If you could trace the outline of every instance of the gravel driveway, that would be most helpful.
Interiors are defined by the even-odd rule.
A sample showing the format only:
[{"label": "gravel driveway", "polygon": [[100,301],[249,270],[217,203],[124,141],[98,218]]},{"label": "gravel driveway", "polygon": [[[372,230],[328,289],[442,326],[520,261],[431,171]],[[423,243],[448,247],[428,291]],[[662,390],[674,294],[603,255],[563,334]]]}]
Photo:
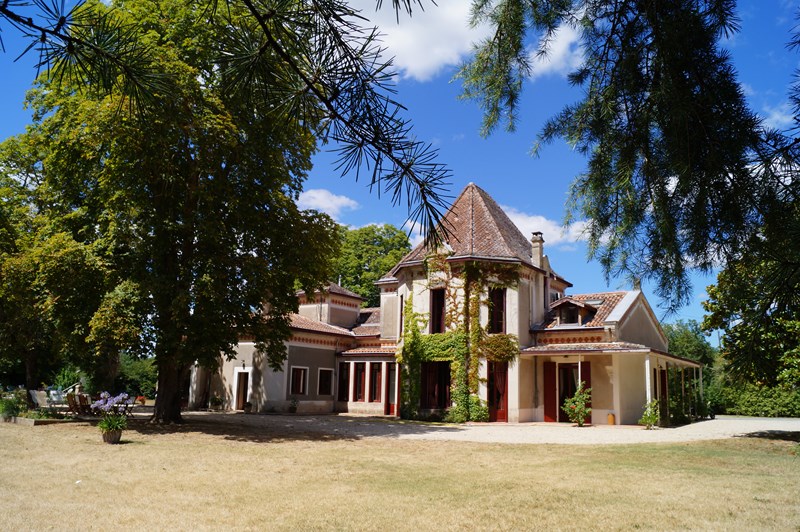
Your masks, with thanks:
[{"label": "gravel driveway", "polygon": [[412,440],[440,440],[518,444],[566,444],[593,445],[665,442],[681,442],[718,439],[752,435],[770,436],[800,441],[800,418],[759,418],[724,416],[679,427],[648,430],[638,426],[615,426],[599,425],[580,428],[566,424],[550,423],[525,423],[517,424],[491,423],[475,423],[455,425],[412,422],[350,415],[254,415],[187,412],[184,417],[189,422],[193,419],[231,425],[272,434],[299,434],[348,439],[355,439],[379,437]]}]

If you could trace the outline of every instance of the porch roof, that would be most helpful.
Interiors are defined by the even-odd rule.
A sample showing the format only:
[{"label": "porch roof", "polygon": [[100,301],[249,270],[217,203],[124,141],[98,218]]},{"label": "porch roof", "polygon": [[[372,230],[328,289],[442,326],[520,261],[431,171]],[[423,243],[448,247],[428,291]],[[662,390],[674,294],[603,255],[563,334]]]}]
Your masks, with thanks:
[{"label": "porch roof", "polygon": [[380,356],[395,355],[397,349],[395,346],[379,347],[360,347],[348,350],[338,353],[338,355],[345,356],[363,356],[367,355]]},{"label": "porch roof", "polygon": [[662,351],[650,348],[644,345],[627,342],[598,342],[594,343],[554,344],[528,347],[520,350],[520,354],[534,356],[552,356],[576,354],[586,355],[599,354],[645,354],[649,353],[668,360],[680,366],[688,367],[701,368],[702,364],[698,362]]}]

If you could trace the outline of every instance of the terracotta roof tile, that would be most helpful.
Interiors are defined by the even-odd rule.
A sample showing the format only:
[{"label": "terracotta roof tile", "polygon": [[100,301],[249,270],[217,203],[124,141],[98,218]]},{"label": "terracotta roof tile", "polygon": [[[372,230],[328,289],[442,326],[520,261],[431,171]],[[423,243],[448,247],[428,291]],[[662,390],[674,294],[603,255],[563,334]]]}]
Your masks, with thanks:
[{"label": "terracotta roof tile", "polygon": [[[364,300],[364,298],[358,294],[343,287],[335,283],[331,282],[324,288],[328,293],[340,295],[358,299],[360,300]],[[299,296],[305,294],[305,290],[300,290],[295,293]]]},{"label": "terracotta roof tile", "polygon": [[357,336],[375,336],[380,334],[380,308],[378,307],[362,308],[356,325],[351,331]]},{"label": "terracotta roof tile", "polygon": [[352,337],[353,333],[347,329],[307,318],[298,314],[291,314],[291,327],[295,329],[299,329],[308,331]]},{"label": "terracotta roof tile", "polygon": [[397,348],[395,347],[361,347],[344,351],[339,354],[344,355],[395,355]]},{"label": "terracotta roof tile", "polygon": [[571,351],[617,350],[647,350],[651,349],[641,344],[625,342],[601,342],[597,343],[554,344],[545,345],[530,347],[520,350],[524,353],[533,353]]},{"label": "terracotta roof tile", "polygon": [[[622,291],[620,292],[610,292],[583,294],[575,294],[566,296],[551,304],[551,308],[564,304],[566,300],[573,300],[577,302],[584,303],[590,301],[603,301],[599,305],[594,304],[597,310],[593,318],[588,322],[580,326],[576,324],[569,326],[576,329],[588,327],[601,327],[614,308],[622,301],[627,292]],[[556,325],[555,313],[550,313],[547,319],[540,328],[553,329]]]},{"label": "terracotta roof tile", "polygon": [[[468,258],[480,258],[518,261],[532,266],[531,255],[531,244],[489,194],[471,182],[461,193],[441,220],[440,225],[447,230],[446,244],[453,252],[451,259]],[[432,250],[423,242],[406,255],[386,277],[390,277],[402,266],[423,260]]]}]

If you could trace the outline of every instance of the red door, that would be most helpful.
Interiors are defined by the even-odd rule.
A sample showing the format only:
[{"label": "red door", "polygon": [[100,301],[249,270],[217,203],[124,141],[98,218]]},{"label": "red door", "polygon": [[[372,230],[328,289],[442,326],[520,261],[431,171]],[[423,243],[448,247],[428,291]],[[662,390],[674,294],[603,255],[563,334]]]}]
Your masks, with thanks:
[{"label": "red door", "polygon": [[557,422],[558,410],[557,382],[556,371],[556,362],[545,361],[543,364],[544,376],[544,420],[547,422]]},{"label": "red door", "polygon": [[488,396],[489,422],[508,422],[508,395],[507,382],[508,362],[498,363],[488,362]]},{"label": "red door", "polygon": [[397,388],[396,384],[397,374],[397,364],[390,362],[387,365],[387,383],[384,400],[384,415],[397,416],[396,394]]}]

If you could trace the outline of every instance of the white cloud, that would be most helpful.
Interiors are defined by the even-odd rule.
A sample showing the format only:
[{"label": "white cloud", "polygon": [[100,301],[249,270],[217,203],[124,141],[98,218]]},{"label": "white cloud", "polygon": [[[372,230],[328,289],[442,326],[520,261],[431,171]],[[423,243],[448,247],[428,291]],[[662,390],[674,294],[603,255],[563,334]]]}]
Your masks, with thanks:
[{"label": "white cloud", "polygon": [[583,51],[579,45],[580,31],[564,23],[558,29],[554,36],[547,45],[547,55],[539,56],[535,51],[531,53],[532,73],[532,79],[549,75],[565,76],[570,72],[576,69],[583,61]]},{"label": "white cloud", "polygon": [[561,223],[548,219],[544,216],[528,214],[520,211],[512,207],[504,206],[500,206],[517,226],[524,235],[529,236],[536,231],[542,232],[546,244],[559,246],[559,249],[563,251],[573,251],[577,249],[575,246],[570,245],[586,239],[584,233],[587,226],[587,222],[583,221],[574,222],[565,227]]},{"label": "white cloud", "polygon": [[421,225],[415,222],[407,221],[403,224],[402,229],[408,234],[412,249],[418,245],[423,242],[425,236],[423,231]]},{"label": "white cloud", "polygon": [[390,2],[385,2],[381,10],[375,11],[375,0],[353,0],[348,4],[362,11],[361,15],[367,17],[372,24],[379,27],[387,57],[395,57],[394,65],[403,78],[410,78],[420,81],[428,81],[440,72],[445,67],[459,64],[472,50],[472,44],[489,34],[488,27],[470,28],[468,22],[471,2],[464,0],[438,0],[437,5],[426,2],[424,11],[416,9],[411,17],[401,12],[399,23]]},{"label": "white cloud", "polygon": [[356,210],[360,205],[354,200],[342,195],[337,195],[325,189],[311,189],[301,193],[298,200],[297,204],[300,209],[314,209],[325,213],[338,220],[341,213],[346,210]]},{"label": "white cloud", "polygon": [[784,102],[775,107],[768,105],[764,105],[764,124],[765,126],[777,129],[787,129],[794,123],[794,115],[791,104],[788,102]]}]

